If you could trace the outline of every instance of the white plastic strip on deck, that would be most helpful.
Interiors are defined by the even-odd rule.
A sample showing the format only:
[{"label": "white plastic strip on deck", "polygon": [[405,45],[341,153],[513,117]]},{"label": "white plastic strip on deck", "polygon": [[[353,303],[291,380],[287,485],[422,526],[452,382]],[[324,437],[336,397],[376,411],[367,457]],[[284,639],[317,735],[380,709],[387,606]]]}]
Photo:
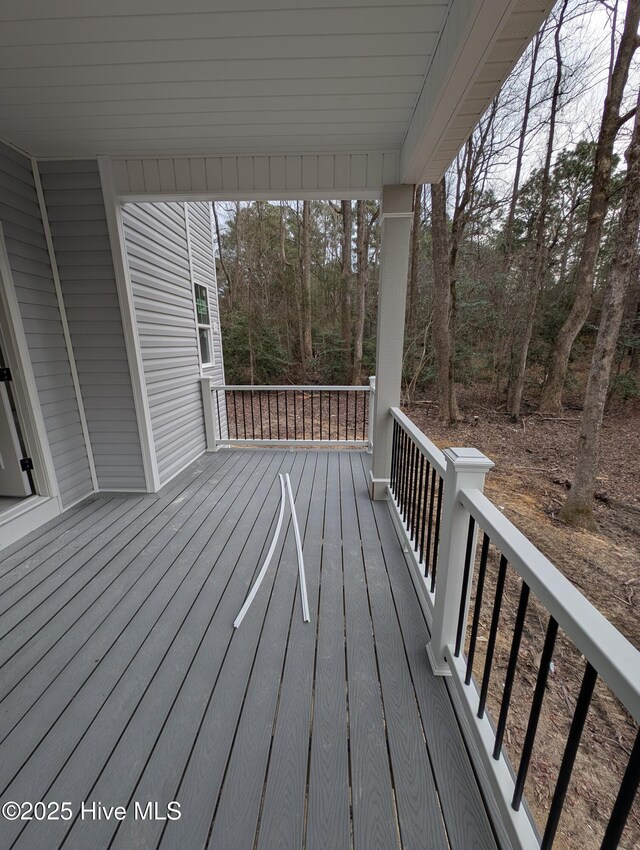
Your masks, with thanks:
[{"label": "white plastic strip on deck", "polygon": [[280,533],[284,516],[285,500],[285,484],[283,475],[279,473],[281,492],[280,509],[275,531],[270,547],[262,567],[253,586],[233,624],[235,630],[239,627],[254,599],[266,573],[275,550]]},{"label": "white plastic strip on deck", "polygon": [[300,588],[304,622],[309,622],[310,618],[304,565],[302,545],[295,507],[290,480],[289,473],[285,474],[286,483],[290,504],[297,551]]}]

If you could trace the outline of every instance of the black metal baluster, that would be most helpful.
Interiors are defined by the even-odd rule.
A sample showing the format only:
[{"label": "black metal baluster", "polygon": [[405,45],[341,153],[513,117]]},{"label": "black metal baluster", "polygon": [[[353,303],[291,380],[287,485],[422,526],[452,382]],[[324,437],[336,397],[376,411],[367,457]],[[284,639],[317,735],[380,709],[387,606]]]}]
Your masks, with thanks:
[{"label": "black metal baluster", "polygon": [[434,522],[434,512],[436,481],[436,470],[434,466],[431,473],[430,501],[429,510],[429,517],[427,539],[427,548],[425,558],[425,578],[428,574],[431,563],[431,545]]},{"label": "black metal baluster", "polygon": [[475,519],[470,514],[469,519],[463,576],[458,617],[455,648],[453,653],[458,658],[460,654],[463,632],[466,624],[465,615],[470,577],[472,573],[472,558],[473,544],[475,532]]},{"label": "black metal baluster", "polygon": [[489,545],[490,541],[489,537],[485,531],[484,535],[478,572],[478,579],[476,589],[476,594],[472,624],[465,680],[465,684],[470,684],[472,676],[475,651],[481,611],[484,586]]},{"label": "black metal baluster", "polygon": [[428,510],[429,498],[429,480],[431,467],[429,462],[427,459],[426,462],[424,492],[422,507],[422,513],[423,513],[420,544],[420,555],[419,560],[425,564],[424,576],[426,577],[427,573],[427,564],[425,557],[424,549],[426,528],[427,524],[430,524],[431,519]]},{"label": "black metal baluster", "polygon": [[489,635],[478,708],[477,716],[481,719],[484,715],[485,710],[492,664],[496,641],[505,582],[506,577],[507,561],[505,556],[501,555],[498,573]]},{"label": "black metal baluster", "polygon": [[359,391],[355,391],[354,396],[354,414],[353,435],[353,439],[357,441],[358,425],[358,399]]},{"label": "black metal baluster", "polygon": [[271,406],[271,400],[272,392],[267,390],[268,419],[268,424],[269,428],[268,435],[268,439],[271,440],[272,438],[272,429]]},{"label": "black metal baluster", "polygon": [[247,437],[246,414],[246,390],[242,390],[240,394],[242,399],[242,411],[243,433],[243,437],[246,441]]},{"label": "black metal baluster", "polygon": [[261,440],[264,440],[263,417],[263,404],[262,404],[264,392],[262,391],[258,391],[258,395],[260,418],[260,424]]},{"label": "black metal baluster", "polygon": [[559,823],[581,738],[597,677],[597,671],[587,662],[580,691],[576,705],[550,809],[540,850],[551,850]]},{"label": "black metal baluster", "polygon": [[336,438],[339,442],[340,438],[340,416],[341,412],[340,399],[340,391],[337,391],[337,415],[336,432],[337,436]]},{"label": "black metal baluster", "polygon": [[410,507],[410,502],[409,504],[411,482],[414,445],[412,440],[408,439],[407,464],[407,473],[405,483],[404,501],[403,520],[406,526]]},{"label": "black metal baluster", "polygon": [[329,391],[328,396],[328,419],[329,423],[328,427],[329,439],[330,441],[332,439],[331,434],[331,427],[332,423],[331,414],[331,404],[333,393],[332,391]]},{"label": "black metal baluster", "polygon": [[397,465],[396,470],[396,488],[395,497],[398,507],[400,507],[402,474],[402,459],[403,439],[404,433],[399,425],[398,432]]},{"label": "black metal baluster", "polygon": [[288,402],[288,391],[286,390],[284,391],[285,411],[285,424],[286,434],[285,439],[289,441],[289,431]]},{"label": "black metal baluster", "polygon": [[410,519],[410,538],[411,542],[417,541],[416,528],[416,522],[418,495],[418,483],[419,457],[423,455],[416,446],[414,457],[414,462],[412,494],[412,501]]},{"label": "black metal baluster", "polygon": [[314,392],[312,389],[310,394],[311,416],[311,439],[313,442],[314,438]]},{"label": "black metal baluster", "polygon": [[305,392],[303,389],[302,394],[302,405],[303,427],[303,440],[306,440],[306,424],[305,401]]},{"label": "black metal baluster", "polygon": [[536,734],[548,677],[550,665],[557,635],[558,625],[554,618],[550,617],[546,635],[528,723],[511,807],[518,812],[520,807]]},{"label": "black metal baluster", "polygon": [[362,437],[363,441],[368,440],[369,438],[368,430],[367,429],[369,417],[370,401],[370,391],[365,393],[364,398],[363,410],[362,419]]},{"label": "black metal baluster", "polygon": [[399,493],[398,504],[401,514],[404,506],[404,496],[406,473],[407,436],[405,431],[402,429],[401,440],[401,463],[400,472]]},{"label": "black metal baluster", "polygon": [[423,452],[419,452],[420,458],[416,504],[415,525],[415,541],[414,550],[419,557],[421,527],[424,521],[424,512],[422,508],[424,500],[424,476],[425,456]]},{"label": "black metal baluster", "polygon": [[499,718],[496,733],[496,737],[493,754],[493,758],[497,760],[500,756],[504,735],[517,663],[530,591],[529,586],[523,582],[517,612],[509,660],[506,673]]},{"label": "black metal baluster", "polygon": [[395,496],[396,487],[395,486],[397,463],[397,456],[398,424],[395,419],[393,423],[392,446],[391,466],[390,479],[390,485],[391,493]]},{"label": "black metal baluster", "polygon": [[251,419],[252,430],[251,435],[251,440],[256,438],[255,428],[254,407],[254,392],[252,388],[250,391]]},{"label": "black metal baluster", "polygon": [[297,391],[293,389],[293,404],[294,426],[294,438],[297,442],[298,437],[297,436],[297,405],[296,401],[297,397]]},{"label": "black metal baluster", "polygon": [[640,783],[640,731],[639,729],[629,760],[603,840],[600,850],[617,850],[626,824],[627,819]]},{"label": "black metal baluster", "polygon": [[280,395],[279,391],[275,391],[276,411],[277,440],[281,439],[280,433],[281,429],[280,420],[281,420],[280,411]]},{"label": "black metal baluster", "polygon": [[234,405],[234,411],[235,433],[235,439],[239,438],[238,428],[237,407],[236,391],[234,389],[233,393]]},{"label": "black metal baluster", "polygon": [[[220,401],[220,390],[215,390],[216,398],[217,417],[218,423],[218,438],[221,439],[223,437],[221,424]],[[222,392],[225,393],[224,389]]]},{"label": "black metal baluster", "polygon": [[431,592],[433,593],[435,589],[437,567],[440,531],[442,504],[443,480],[440,476],[439,478],[438,489],[438,499],[436,511],[436,517],[433,550],[433,559],[431,575]]}]

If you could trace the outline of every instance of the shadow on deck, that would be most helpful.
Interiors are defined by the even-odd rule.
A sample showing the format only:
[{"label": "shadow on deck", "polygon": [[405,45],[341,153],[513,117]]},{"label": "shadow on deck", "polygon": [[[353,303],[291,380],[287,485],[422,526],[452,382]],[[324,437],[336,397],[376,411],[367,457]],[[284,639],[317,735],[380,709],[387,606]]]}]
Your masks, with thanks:
[{"label": "shadow on deck", "polygon": [[[232,850],[367,850],[416,849],[488,850],[497,846],[443,680],[432,677],[426,655],[427,627],[385,503],[371,503],[367,493],[368,455],[361,452],[223,451],[201,458],[154,497],[97,497],[71,510],[19,547],[13,546],[0,564],[0,801],[70,801],[71,820],[0,822],[0,847],[39,850],[162,848]],[[285,513],[285,530],[268,574],[242,626],[234,633],[232,624],[266,552],[274,529],[280,493],[277,473],[290,471],[303,540],[312,623],[302,623],[293,530]],[[135,803],[156,803],[162,816],[171,800],[181,804],[180,820],[136,819]],[[127,808],[124,820],[80,814],[82,801]]]}]

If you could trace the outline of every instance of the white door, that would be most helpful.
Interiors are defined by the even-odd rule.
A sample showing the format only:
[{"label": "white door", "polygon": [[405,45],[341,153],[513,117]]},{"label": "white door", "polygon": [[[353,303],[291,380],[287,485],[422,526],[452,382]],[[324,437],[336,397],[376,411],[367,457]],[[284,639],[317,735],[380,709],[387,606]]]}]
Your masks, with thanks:
[{"label": "white door", "polygon": [[26,473],[22,471],[20,464],[22,453],[5,383],[0,383],[0,496],[11,497],[23,497],[32,495],[29,479]]}]

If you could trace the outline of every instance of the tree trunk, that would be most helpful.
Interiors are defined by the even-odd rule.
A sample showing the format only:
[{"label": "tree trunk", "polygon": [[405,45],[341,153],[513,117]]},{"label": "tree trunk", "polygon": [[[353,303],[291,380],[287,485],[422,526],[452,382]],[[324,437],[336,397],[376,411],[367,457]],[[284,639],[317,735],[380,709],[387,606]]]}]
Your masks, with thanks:
[{"label": "tree trunk", "polygon": [[[532,53],[520,131],[508,212],[503,234],[503,253],[500,271],[501,287],[501,300],[503,306],[508,302],[508,280],[513,261],[513,246],[514,228],[517,205],[520,194],[520,184],[526,140],[528,131],[533,91],[536,74],[538,56],[546,24],[535,37],[532,47]],[[500,322],[496,322],[493,329],[494,377],[496,397],[501,391],[503,372],[512,342],[511,333],[506,333],[506,328],[502,327]],[[510,404],[510,397],[507,402],[507,409]],[[513,386],[511,378],[508,385]]]},{"label": "tree trunk", "polygon": [[423,185],[416,185],[415,190],[411,242],[408,287],[408,295],[406,319],[406,334],[411,342],[415,333],[417,322],[417,294],[419,249],[421,228],[422,198]]},{"label": "tree trunk", "polygon": [[569,495],[560,515],[563,520],[582,527],[594,529],[593,503],[598,467],[600,436],[604,410],[617,341],[623,316],[625,296],[637,244],[640,221],[640,100],[639,96],[632,138],[626,156],[628,166],[614,254],[608,277],[597,338],[592,358],[581,422],[575,473]]},{"label": "tree trunk", "polygon": [[506,276],[510,270],[513,258],[513,238],[515,218],[519,193],[524,152],[531,108],[531,104],[537,66],[537,60],[544,31],[544,27],[536,36],[532,46],[532,55],[522,120],[522,124],[519,136],[514,175],[508,213],[504,231],[504,249],[502,264],[502,274]]},{"label": "tree trunk", "polygon": [[366,289],[368,242],[367,236],[366,203],[360,199],[357,203],[356,224],[356,256],[357,264],[356,287],[356,301],[354,321],[353,357],[351,380],[352,385],[359,385],[361,381],[365,313],[365,301]]},{"label": "tree trunk", "polygon": [[310,201],[303,201],[303,212],[301,240],[302,244],[301,259],[301,283],[302,343],[302,358],[303,368],[307,368],[312,358],[311,289],[311,259],[310,236]]},{"label": "tree trunk", "polygon": [[545,270],[546,248],[546,222],[549,197],[551,163],[554,149],[556,121],[562,81],[562,59],[560,45],[560,34],[568,2],[565,0],[559,14],[554,37],[555,47],[556,69],[549,119],[549,132],[540,192],[540,203],[536,223],[534,265],[527,306],[526,320],[523,334],[517,349],[517,366],[513,373],[513,381],[508,393],[509,401],[507,411],[513,419],[518,419],[520,415],[529,348],[533,332],[536,310]]},{"label": "tree trunk", "polygon": [[628,0],[624,29],[610,80],[608,93],[606,97],[596,150],[592,188],[587,216],[587,222],[576,277],[577,282],[575,299],[568,316],[559,332],[549,360],[549,366],[540,401],[540,410],[555,415],[562,410],[562,392],[573,344],[587,319],[590,309],[598,255],[604,222],[608,207],[608,194],[612,169],[612,160],[615,140],[620,126],[620,110],[631,63],[638,44],[637,32],[640,19],[640,0]]},{"label": "tree trunk", "polygon": [[341,261],[341,291],[340,295],[341,333],[343,352],[343,358],[345,379],[349,380],[351,369],[351,327],[352,321],[351,294],[353,278],[352,257],[352,208],[351,201],[341,201],[342,226]]},{"label": "tree trunk", "polygon": [[457,419],[458,413],[455,392],[454,376],[452,366],[451,336],[450,332],[451,312],[451,294],[449,268],[449,250],[447,234],[446,199],[446,183],[444,178],[437,184],[431,184],[432,227],[434,283],[433,326],[433,337],[436,366],[436,389],[439,406],[439,416],[443,421],[454,423]]}]

